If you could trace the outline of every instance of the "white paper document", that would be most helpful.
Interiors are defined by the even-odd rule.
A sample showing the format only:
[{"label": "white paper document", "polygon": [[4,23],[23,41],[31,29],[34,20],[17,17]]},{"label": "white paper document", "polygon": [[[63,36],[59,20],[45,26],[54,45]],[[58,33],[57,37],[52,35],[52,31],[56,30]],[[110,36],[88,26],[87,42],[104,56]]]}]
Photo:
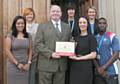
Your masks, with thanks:
[{"label": "white paper document", "polygon": [[56,53],[61,56],[74,56],[75,54],[75,42],[56,42]]}]

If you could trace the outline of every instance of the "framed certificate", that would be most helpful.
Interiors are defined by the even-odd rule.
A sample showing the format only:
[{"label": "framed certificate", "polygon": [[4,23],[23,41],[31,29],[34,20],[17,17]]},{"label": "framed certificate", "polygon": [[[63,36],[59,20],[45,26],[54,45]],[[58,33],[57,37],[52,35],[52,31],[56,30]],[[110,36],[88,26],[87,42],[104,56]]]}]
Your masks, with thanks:
[{"label": "framed certificate", "polygon": [[75,54],[75,42],[56,42],[56,53],[61,56],[74,56]]}]

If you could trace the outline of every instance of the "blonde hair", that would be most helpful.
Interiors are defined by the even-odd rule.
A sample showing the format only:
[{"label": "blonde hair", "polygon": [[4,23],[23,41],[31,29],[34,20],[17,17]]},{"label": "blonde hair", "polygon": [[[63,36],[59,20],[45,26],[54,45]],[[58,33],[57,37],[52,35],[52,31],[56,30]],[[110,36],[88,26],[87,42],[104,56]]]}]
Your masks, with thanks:
[{"label": "blonde hair", "polygon": [[90,8],[91,9],[95,10],[95,11],[97,15],[97,10],[95,6],[90,6],[87,10],[87,14]]},{"label": "blonde hair", "polygon": [[[87,9],[87,13],[88,13],[89,9],[92,9],[95,10],[95,13],[96,13],[96,18],[98,18],[98,12],[95,6],[91,6]],[[88,15],[88,14],[87,15]],[[88,17],[88,16],[87,16]]]}]

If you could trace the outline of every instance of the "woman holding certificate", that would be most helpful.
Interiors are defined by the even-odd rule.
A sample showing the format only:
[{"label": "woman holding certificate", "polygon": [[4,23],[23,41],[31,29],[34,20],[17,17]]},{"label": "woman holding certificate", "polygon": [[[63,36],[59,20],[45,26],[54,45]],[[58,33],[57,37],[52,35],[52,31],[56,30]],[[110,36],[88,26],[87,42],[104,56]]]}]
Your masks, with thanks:
[{"label": "woman holding certificate", "polygon": [[70,79],[69,84],[93,84],[93,62],[92,60],[96,58],[96,51],[97,45],[96,40],[94,36],[95,35],[88,34],[87,27],[88,29],[88,21],[86,17],[80,17],[78,23],[78,25],[80,30],[80,34],[77,36],[75,38],[76,43],[77,43],[75,51],[76,55],[77,56],[73,56],[69,58],[71,59],[70,66]]}]

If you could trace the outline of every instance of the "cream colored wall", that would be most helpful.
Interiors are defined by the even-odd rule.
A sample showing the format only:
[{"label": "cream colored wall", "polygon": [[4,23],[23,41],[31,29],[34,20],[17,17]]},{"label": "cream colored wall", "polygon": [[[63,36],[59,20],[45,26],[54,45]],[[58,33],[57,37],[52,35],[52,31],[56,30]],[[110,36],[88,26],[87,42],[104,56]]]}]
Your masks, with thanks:
[{"label": "cream colored wall", "polygon": [[108,22],[108,30],[109,30],[113,32],[117,33],[117,34],[119,37],[120,39],[120,10],[119,12],[120,8],[119,10],[120,6],[120,0],[98,0],[99,15],[99,17],[103,17],[107,18]]}]

